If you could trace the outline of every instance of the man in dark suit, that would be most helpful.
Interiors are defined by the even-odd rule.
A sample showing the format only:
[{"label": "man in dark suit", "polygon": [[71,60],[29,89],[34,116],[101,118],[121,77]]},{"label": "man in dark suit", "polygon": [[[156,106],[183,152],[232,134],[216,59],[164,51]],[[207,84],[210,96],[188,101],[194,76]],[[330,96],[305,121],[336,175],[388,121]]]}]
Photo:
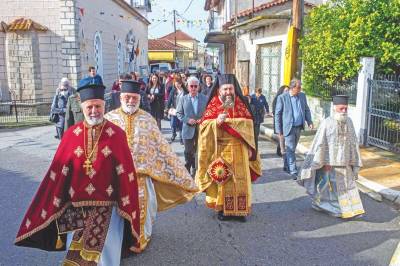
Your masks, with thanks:
[{"label": "man in dark suit", "polygon": [[191,172],[193,177],[196,171],[195,161],[195,156],[197,147],[198,125],[198,121],[202,116],[207,104],[207,96],[198,93],[199,87],[199,81],[196,77],[190,76],[187,81],[187,88],[189,93],[181,97],[178,103],[176,112],[178,119],[182,121],[182,136],[184,143],[185,166],[189,172]]},{"label": "man in dark suit", "polygon": [[307,102],[305,94],[301,92],[301,81],[297,79],[293,79],[290,84],[288,93],[281,94],[278,98],[274,117],[275,123],[275,129],[280,139],[285,138],[286,153],[284,157],[284,170],[290,173],[293,177],[293,179],[297,179],[298,171],[296,164],[296,159],[295,152],[300,136],[301,130],[304,130],[304,125],[306,121],[310,129],[313,129],[313,125],[311,117],[311,113]]}]

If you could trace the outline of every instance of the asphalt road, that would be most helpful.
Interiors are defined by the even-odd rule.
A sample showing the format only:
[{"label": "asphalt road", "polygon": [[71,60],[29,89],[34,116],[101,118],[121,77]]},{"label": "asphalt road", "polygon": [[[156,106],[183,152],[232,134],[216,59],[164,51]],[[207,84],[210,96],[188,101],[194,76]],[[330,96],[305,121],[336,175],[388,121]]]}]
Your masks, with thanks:
[{"label": "asphalt road", "polygon": [[[304,189],[296,184],[289,176],[281,171],[282,167],[281,159],[275,155],[275,145],[267,141],[260,141],[260,148],[263,165],[263,175],[253,186],[253,212],[246,223],[218,221],[213,211],[204,207],[204,197],[200,195],[191,202],[158,215],[154,228],[152,241],[144,253],[132,256],[122,261],[122,265],[388,265],[391,257],[400,239],[398,212],[391,206],[384,203],[380,203],[362,195],[363,202],[367,213],[362,219],[344,221],[313,210]],[[38,186],[50,163],[58,142],[54,137],[55,131],[53,127],[43,127],[13,131],[0,131],[0,182],[1,203],[0,228],[0,265],[59,265],[66,254],[45,252],[34,249],[15,247],[13,241],[24,214]],[[183,161],[183,146],[174,142],[173,146]]]}]

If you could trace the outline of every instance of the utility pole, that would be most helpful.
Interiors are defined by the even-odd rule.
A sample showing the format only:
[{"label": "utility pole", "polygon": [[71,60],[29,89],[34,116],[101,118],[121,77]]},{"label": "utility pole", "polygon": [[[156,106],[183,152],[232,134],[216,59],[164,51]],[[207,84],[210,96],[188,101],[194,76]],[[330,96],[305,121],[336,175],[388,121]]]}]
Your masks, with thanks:
[{"label": "utility pole", "polygon": [[303,17],[304,4],[304,0],[293,0],[292,11],[292,17],[291,24],[289,29],[288,36],[287,46],[285,50],[284,78],[284,84],[289,85],[290,81],[296,74],[301,76],[301,63],[299,59],[299,42],[298,40],[301,34],[302,25]]},{"label": "utility pole", "polygon": [[177,44],[176,33],[176,11],[174,8],[173,12],[174,20],[174,56],[175,64],[175,68],[177,68],[177,53],[176,48]]}]

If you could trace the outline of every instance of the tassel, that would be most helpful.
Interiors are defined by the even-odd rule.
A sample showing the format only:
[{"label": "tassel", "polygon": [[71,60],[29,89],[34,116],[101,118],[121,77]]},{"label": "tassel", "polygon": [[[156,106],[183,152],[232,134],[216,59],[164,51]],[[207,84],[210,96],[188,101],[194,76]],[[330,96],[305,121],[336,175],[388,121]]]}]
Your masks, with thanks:
[{"label": "tassel", "polygon": [[59,234],[57,240],[56,245],[56,249],[61,249],[64,245],[64,244]]}]

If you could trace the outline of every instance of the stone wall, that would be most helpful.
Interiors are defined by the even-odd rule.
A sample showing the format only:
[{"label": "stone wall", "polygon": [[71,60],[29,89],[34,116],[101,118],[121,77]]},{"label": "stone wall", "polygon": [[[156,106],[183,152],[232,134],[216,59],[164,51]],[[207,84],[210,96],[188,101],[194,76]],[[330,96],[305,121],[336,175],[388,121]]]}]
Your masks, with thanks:
[{"label": "stone wall", "polygon": [[[63,74],[60,67],[61,63],[61,48],[60,25],[59,21],[60,13],[60,0],[2,0],[0,3],[0,19],[8,24],[17,18],[21,17],[33,20],[49,29],[47,32],[37,32],[27,33],[32,39],[32,46],[31,53],[25,50],[27,58],[22,64],[26,67],[28,61],[35,62],[34,71],[35,78],[42,80],[40,82],[32,80],[30,83],[26,83],[28,92],[23,92],[23,95],[29,95],[34,98],[51,97],[53,94]],[[2,63],[0,54],[0,84],[7,84],[7,88],[19,88],[22,84],[19,78],[14,76],[11,78],[10,76],[6,77],[1,75],[1,67]],[[8,40],[22,36],[27,34],[18,31],[18,34],[12,33],[5,34]],[[26,79],[28,73],[20,73],[20,77]],[[29,58],[29,56],[37,56],[38,58]],[[4,72],[12,74],[13,70]],[[8,54],[7,49],[4,49],[3,51]],[[22,42],[29,42],[29,39]],[[14,48],[10,47],[12,52]],[[0,46],[1,44],[1,36],[0,38]],[[34,86],[34,91],[31,90]]]},{"label": "stone wall", "polygon": [[76,4],[76,0],[59,0],[60,6],[60,17],[59,21],[60,25],[60,33],[63,37],[61,40],[61,61],[62,59],[61,69],[64,77],[68,77],[72,84],[72,86],[77,87],[78,83],[82,76],[81,67],[81,59],[79,33],[79,10]]},{"label": "stone wall", "polygon": [[42,91],[40,62],[39,58],[38,35],[36,32],[30,31],[31,32],[13,33],[7,33],[6,38],[6,62],[7,76],[9,81],[9,90],[15,95],[15,99],[35,99],[37,95]]},{"label": "stone wall", "polygon": [[83,76],[87,74],[88,65],[95,65],[94,40],[96,33],[100,34],[102,42],[103,74],[103,81],[108,90],[112,85],[118,75],[118,59],[117,50],[118,42],[121,42],[124,53],[124,59],[123,70],[128,72],[128,64],[127,59],[130,46],[126,43],[126,37],[131,29],[135,40],[135,49],[138,39],[140,52],[136,62],[136,67],[148,64],[147,52],[148,50],[148,28],[146,24],[140,21],[130,12],[122,7],[114,1],[106,0],[96,0],[96,6],[89,1],[83,0],[77,0],[77,7],[84,11],[79,14],[80,25],[79,27],[80,49]]}]

